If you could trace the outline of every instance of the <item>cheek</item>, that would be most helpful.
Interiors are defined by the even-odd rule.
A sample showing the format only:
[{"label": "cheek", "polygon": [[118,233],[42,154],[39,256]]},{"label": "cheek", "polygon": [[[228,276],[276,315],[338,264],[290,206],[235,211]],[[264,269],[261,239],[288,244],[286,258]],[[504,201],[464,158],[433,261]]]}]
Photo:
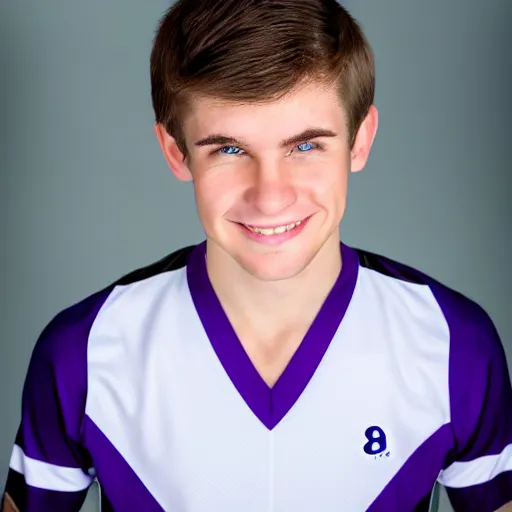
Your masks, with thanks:
[{"label": "cheek", "polygon": [[319,198],[327,199],[338,200],[343,198],[348,186],[348,181],[349,171],[348,166],[340,165],[339,161],[334,164],[332,161],[326,162],[319,161],[316,165],[311,165],[303,175],[301,186],[310,190]]},{"label": "cheek", "polygon": [[195,196],[199,212],[202,217],[215,216],[223,215],[229,211],[239,198],[241,193],[240,186],[231,172],[213,172],[201,174],[195,178],[194,183]]}]

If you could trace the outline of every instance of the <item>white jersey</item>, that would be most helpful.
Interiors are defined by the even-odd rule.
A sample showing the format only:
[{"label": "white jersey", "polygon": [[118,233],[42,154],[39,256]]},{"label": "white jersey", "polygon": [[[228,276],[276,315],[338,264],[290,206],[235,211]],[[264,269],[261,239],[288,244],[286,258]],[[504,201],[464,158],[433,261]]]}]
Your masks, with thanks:
[{"label": "white jersey", "polygon": [[455,511],[492,512],[512,499],[512,391],[502,345],[490,319],[478,305],[423,274],[385,258],[341,245],[343,265],[338,279],[307,334],[276,384],[271,389],[260,377],[233,330],[207,277],[204,244],[182,250],[155,264],[134,273],[59,314],[44,331],[35,348],[25,384],[22,419],[12,457],[7,492],[22,511],[79,511],[89,484],[96,478],[103,489],[103,511],[236,512],[404,512],[426,510],[435,481],[447,486]]}]

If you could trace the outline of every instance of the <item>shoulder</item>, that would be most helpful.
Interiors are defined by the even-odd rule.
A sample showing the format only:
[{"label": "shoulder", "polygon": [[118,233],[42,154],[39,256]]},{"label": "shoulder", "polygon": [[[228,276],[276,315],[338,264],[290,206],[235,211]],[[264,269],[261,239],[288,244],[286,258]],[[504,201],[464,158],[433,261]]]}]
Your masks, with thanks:
[{"label": "shoulder", "polygon": [[[391,281],[386,281],[387,286],[402,287],[408,290],[402,294],[407,297],[415,293],[414,288],[420,288],[422,293],[416,293],[415,297],[421,297],[412,307],[402,308],[402,314],[413,314],[427,320],[423,333],[435,331],[440,328],[439,319],[443,322],[443,330],[446,334],[448,385],[451,421],[458,448],[463,453],[463,447],[467,446],[485,417],[489,422],[498,416],[494,411],[498,410],[501,404],[512,403],[509,373],[504,348],[496,328],[488,313],[476,302],[421,271],[388,258],[357,249],[361,267],[388,277]],[[431,315],[424,312],[434,303],[441,315]],[[414,292],[408,292],[412,286]]]},{"label": "shoulder", "polygon": [[[174,253],[160,262],[138,270],[59,312],[43,329],[32,352],[23,388],[22,403],[22,420],[16,442],[34,459],[46,461],[50,457],[62,466],[72,465],[74,460],[63,445],[69,440],[81,445],[83,438],[83,426],[90,389],[90,370],[91,358],[99,352],[91,353],[91,345],[95,345],[95,327],[102,319],[103,333],[108,334],[100,340],[100,345],[109,349],[110,333],[120,327],[114,323],[121,318],[121,331],[129,333],[130,323],[135,315],[129,313],[130,307],[143,320],[147,317],[137,311],[144,308],[133,307],[134,295],[139,304],[147,302],[146,310],[151,314],[151,306],[159,299],[152,299],[161,287],[158,280],[159,276],[172,275],[173,266],[184,264]],[[126,352],[122,335],[120,353]],[[112,308],[121,315],[111,315]],[[136,288],[135,293],[131,293],[132,287]],[[51,451],[46,444],[52,445]],[[60,444],[62,449],[54,447]]]},{"label": "shoulder", "polygon": [[[470,444],[483,424],[491,431],[499,421],[511,432],[510,418],[504,420],[498,411],[512,402],[512,393],[505,351],[496,328],[488,313],[476,302],[421,271],[386,257],[356,249],[359,256],[360,267],[369,271],[372,277],[376,273],[387,277],[382,285],[394,290],[399,289],[404,291],[393,296],[399,295],[403,302],[400,314],[411,314],[422,320],[424,328],[421,333],[436,332],[441,328],[446,335],[442,336],[443,346],[437,348],[447,354],[447,389],[449,397],[451,423],[456,441],[457,457],[467,458],[470,452],[468,446],[472,446],[473,453],[488,454],[484,449],[478,450],[478,440]],[[440,314],[431,315],[433,304]],[[478,434],[478,439],[487,440],[485,436]]]},{"label": "shoulder", "polygon": [[54,369],[60,368],[67,369],[65,373],[70,374],[69,368],[77,369],[85,364],[87,357],[87,349],[90,332],[98,318],[117,298],[128,295],[133,288],[143,289],[144,293],[138,295],[147,300],[149,294],[156,295],[159,288],[158,282],[164,282],[165,277],[170,276],[173,270],[178,270],[186,265],[186,259],[192,248],[188,247],[174,252],[157,262],[133,271],[98,291],[57,313],[41,332],[33,351],[31,364],[49,365]]},{"label": "shoulder", "polygon": [[485,359],[502,352],[502,346],[498,338],[494,324],[488,314],[480,304],[456,290],[442,283],[435,278],[415,268],[382,255],[359,249],[355,249],[359,257],[360,266],[364,268],[389,278],[390,286],[402,284],[414,288],[414,285],[428,291],[438,306],[449,329],[451,349],[458,355],[459,351],[472,355],[475,361]]}]

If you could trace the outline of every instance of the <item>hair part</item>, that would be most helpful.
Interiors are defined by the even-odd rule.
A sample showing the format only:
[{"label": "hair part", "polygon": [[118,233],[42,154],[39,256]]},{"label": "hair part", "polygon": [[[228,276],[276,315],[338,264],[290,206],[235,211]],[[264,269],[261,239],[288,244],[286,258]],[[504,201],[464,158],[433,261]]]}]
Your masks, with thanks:
[{"label": "hair part", "polygon": [[181,122],[195,97],[209,97],[236,103],[254,103],[278,100],[301,84],[314,82],[337,85],[341,101],[346,113],[351,148],[359,128],[374,100],[375,88],[375,74],[373,53],[358,23],[336,0],[178,0],[166,13],[160,22],[153,46],[150,65],[152,101],[156,122],[163,125],[169,134],[174,137],[183,155],[188,154]]}]

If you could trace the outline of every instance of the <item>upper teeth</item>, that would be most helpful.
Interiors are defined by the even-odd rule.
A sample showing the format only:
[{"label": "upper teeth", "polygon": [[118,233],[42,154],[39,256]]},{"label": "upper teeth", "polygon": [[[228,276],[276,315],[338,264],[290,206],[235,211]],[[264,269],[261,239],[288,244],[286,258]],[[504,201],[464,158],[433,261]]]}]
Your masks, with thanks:
[{"label": "upper teeth", "polygon": [[291,224],[280,226],[273,228],[261,228],[250,226],[245,226],[250,230],[256,233],[261,234],[266,236],[278,234],[281,234],[294,228],[300,225],[302,221],[298,221]]}]

